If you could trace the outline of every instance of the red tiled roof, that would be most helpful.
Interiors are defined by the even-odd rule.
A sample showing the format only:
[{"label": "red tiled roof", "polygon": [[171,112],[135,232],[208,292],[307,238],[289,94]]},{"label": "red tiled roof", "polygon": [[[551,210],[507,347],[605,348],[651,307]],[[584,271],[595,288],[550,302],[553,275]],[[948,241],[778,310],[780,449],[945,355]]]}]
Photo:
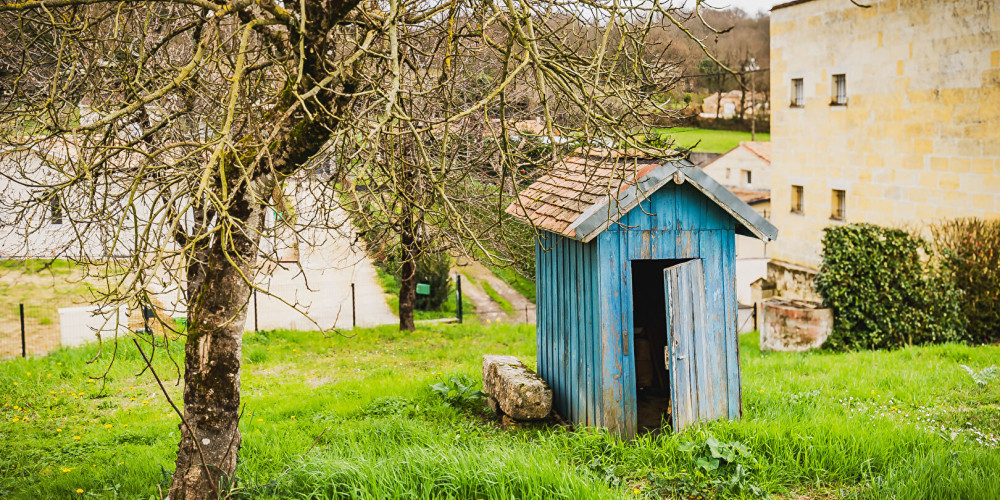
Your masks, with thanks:
[{"label": "red tiled roof", "polygon": [[629,158],[623,159],[618,155],[612,155],[613,159],[594,157],[569,157],[557,164],[547,173],[521,192],[517,200],[507,207],[506,212],[517,217],[532,221],[538,228],[573,238],[577,235],[575,229],[568,227],[590,207],[610,195],[616,195],[652,170],[660,166],[662,162],[652,162]]},{"label": "red tiled roof", "polygon": [[770,164],[770,155],[771,151],[770,142],[763,142],[759,141],[755,142],[745,141],[739,144],[769,164]]}]

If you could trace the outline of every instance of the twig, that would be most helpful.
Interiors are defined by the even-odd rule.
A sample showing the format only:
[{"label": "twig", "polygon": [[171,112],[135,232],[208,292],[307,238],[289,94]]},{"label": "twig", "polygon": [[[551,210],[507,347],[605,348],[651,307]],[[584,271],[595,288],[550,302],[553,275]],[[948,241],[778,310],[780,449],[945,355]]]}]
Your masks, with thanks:
[{"label": "twig", "polygon": [[164,386],[141,347],[134,337],[133,342],[136,346],[165,397],[167,401],[181,420],[183,424],[191,434],[201,459],[203,469],[209,482],[211,485],[216,498],[220,498],[220,492],[211,477],[209,466],[205,458],[204,453],[193,427],[189,425],[183,414],[172,400]]}]

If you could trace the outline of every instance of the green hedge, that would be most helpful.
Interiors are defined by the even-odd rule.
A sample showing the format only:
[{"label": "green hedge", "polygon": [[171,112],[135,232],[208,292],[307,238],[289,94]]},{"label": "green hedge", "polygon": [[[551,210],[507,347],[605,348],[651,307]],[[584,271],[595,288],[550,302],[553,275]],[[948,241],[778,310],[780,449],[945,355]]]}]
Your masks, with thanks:
[{"label": "green hedge", "polygon": [[825,346],[837,350],[865,348],[898,348],[906,345],[944,342],[963,339],[966,321],[959,304],[961,294],[949,279],[938,274],[922,259],[921,252],[931,254],[929,242],[903,230],[861,223],[827,227],[824,232],[822,262],[815,284],[827,307],[833,308],[834,328]]},{"label": "green hedge", "polygon": [[946,222],[933,227],[932,231],[940,268],[963,293],[961,300],[961,308],[968,320],[967,340],[973,343],[991,343],[1000,341],[1000,220],[987,220],[968,218]]}]

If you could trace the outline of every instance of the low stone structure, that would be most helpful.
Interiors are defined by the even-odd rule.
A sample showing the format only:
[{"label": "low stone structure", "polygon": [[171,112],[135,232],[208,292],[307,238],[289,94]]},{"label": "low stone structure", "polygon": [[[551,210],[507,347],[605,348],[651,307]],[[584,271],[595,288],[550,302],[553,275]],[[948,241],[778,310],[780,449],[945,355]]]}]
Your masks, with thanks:
[{"label": "low stone structure", "polygon": [[760,350],[783,351],[803,351],[820,347],[831,333],[833,324],[832,309],[822,308],[818,302],[772,298],[762,302],[763,320],[760,332]]},{"label": "low stone structure", "polygon": [[488,396],[488,403],[492,409],[514,420],[521,421],[540,420],[549,417],[552,407],[552,391],[541,377],[531,371],[516,357],[504,355],[483,355],[483,371],[484,391]]}]

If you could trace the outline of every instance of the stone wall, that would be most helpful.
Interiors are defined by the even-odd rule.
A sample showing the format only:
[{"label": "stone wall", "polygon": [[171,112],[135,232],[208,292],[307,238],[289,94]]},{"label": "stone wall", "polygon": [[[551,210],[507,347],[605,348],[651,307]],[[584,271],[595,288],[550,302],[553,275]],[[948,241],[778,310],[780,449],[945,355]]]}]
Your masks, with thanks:
[{"label": "stone wall", "polygon": [[816,274],[816,270],[773,259],[767,263],[767,280],[774,284],[778,294],[784,298],[809,301],[821,302],[822,298],[816,293],[813,284]]},{"label": "stone wall", "polygon": [[[774,8],[771,20],[772,155],[771,178],[773,216],[781,235],[771,250],[773,258],[815,270],[820,262],[822,228],[844,222],[831,220],[833,189],[846,191],[846,222],[863,221],[885,225],[912,226],[963,216],[997,217],[1000,213],[1000,2],[976,0],[871,0],[872,8],[860,8],[845,0],[813,0]],[[847,106],[831,106],[834,74],[846,75]],[[804,186],[804,213],[791,213],[791,185]],[[804,107],[791,107],[791,79],[803,78]]]}]

